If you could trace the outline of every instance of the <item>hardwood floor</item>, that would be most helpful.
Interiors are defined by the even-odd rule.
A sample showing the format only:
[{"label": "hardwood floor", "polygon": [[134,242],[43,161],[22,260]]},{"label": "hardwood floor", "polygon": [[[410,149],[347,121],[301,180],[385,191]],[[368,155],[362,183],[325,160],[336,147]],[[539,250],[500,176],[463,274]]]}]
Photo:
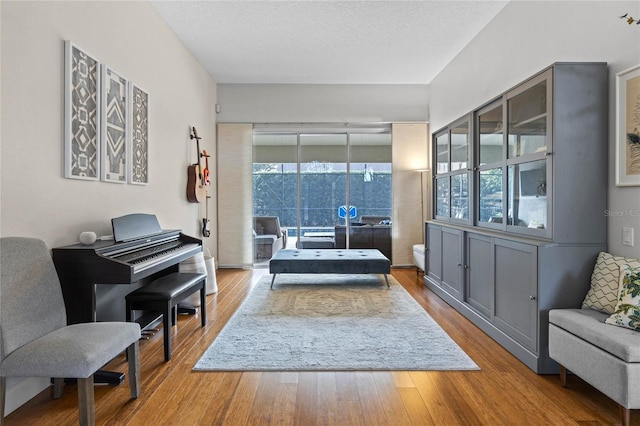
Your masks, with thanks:
[{"label": "hardwood floor", "polygon": [[[95,390],[97,425],[109,425],[389,425],[611,425],[620,423],[618,405],[575,376],[568,376],[568,388],[561,388],[558,376],[538,376],[425,287],[414,269],[393,269],[392,274],[479,366],[482,371],[301,372],[192,372],[191,369],[266,270],[222,270],[216,275],[220,293],[207,297],[208,325],[201,329],[199,316],[181,316],[172,334],[174,343],[171,362],[163,362],[162,332],[140,344],[142,392],[138,400],[129,400],[128,381],[118,386],[97,386]],[[5,418],[5,425],[74,425],[78,422],[76,386],[67,385],[63,398],[54,401],[49,388]],[[126,371],[126,362],[123,355],[108,366],[111,370]],[[632,425],[640,425],[640,411],[632,412]]]}]

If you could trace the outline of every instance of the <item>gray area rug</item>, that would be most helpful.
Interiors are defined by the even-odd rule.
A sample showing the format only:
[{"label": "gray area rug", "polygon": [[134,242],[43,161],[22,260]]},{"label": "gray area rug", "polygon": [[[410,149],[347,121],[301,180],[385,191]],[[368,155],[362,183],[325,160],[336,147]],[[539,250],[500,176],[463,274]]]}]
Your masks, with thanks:
[{"label": "gray area rug", "polygon": [[383,275],[312,275],[284,274],[277,276],[273,290],[269,289],[271,276],[264,276],[251,292],[195,366],[193,370],[208,371],[281,371],[346,370],[473,370],[479,368],[406,291],[389,274],[390,290],[386,286]]}]

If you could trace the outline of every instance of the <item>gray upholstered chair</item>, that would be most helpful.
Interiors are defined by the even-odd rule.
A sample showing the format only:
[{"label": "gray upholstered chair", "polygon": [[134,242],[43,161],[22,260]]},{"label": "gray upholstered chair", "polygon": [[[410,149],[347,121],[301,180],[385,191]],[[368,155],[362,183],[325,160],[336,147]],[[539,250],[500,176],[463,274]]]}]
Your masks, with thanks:
[{"label": "gray upholstered chair", "polygon": [[279,216],[254,216],[254,261],[258,262],[270,259],[282,248],[286,248],[287,242],[287,231],[280,228]]},{"label": "gray upholstered chair", "polygon": [[115,322],[101,322],[67,325],[65,307],[60,284],[50,253],[45,243],[36,239],[12,237],[0,238],[0,426],[3,421],[7,377],[54,377],[54,398],[61,397],[64,378],[76,378],[78,385],[79,423],[84,426],[94,424],[94,401],[93,374],[111,360],[126,350],[128,358],[130,390],[132,398],[137,398],[140,390],[138,341],[140,337],[140,328],[137,323]]}]

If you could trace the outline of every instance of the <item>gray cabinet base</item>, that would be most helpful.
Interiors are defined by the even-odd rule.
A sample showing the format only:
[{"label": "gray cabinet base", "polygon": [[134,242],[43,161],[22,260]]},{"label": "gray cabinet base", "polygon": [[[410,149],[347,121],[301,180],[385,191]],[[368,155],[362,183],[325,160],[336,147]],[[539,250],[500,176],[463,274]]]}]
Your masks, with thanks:
[{"label": "gray cabinet base", "polygon": [[468,305],[463,303],[427,277],[424,277],[424,282],[427,287],[478,327],[522,362],[528,367],[538,374],[559,374],[559,365],[545,354],[541,356],[533,353],[525,348],[513,339],[507,335]]}]

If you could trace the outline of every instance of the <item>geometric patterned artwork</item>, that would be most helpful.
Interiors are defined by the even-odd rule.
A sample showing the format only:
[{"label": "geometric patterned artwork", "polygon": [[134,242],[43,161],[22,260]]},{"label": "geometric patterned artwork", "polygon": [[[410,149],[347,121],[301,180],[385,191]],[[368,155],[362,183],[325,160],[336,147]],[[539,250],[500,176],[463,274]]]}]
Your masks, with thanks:
[{"label": "geometric patterned artwork", "polygon": [[616,74],[616,118],[617,122],[616,133],[616,186],[640,186],[640,64]]},{"label": "geometric patterned artwork", "polygon": [[102,129],[101,136],[102,152],[101,179],[108,182],[127,183],[127,148],[126,144],[127,136],[127,80],[108,67],[103,65],[102,82]]},{"label": "geometric patterned artwork", "polygon": [[100,84],[99,61],[80,49],[69,41],[65,41],[65,177],[69,178],[95,180],[99,179],[100,155],[99,125],[100,115]]},{"label": "geometric patterned artwork", "polygon": [[129,87],[130,115],[131,119],[129,120],[130,126],[129,154],[128,158],[130,166],[129,173],[129,183],[136,184],[148,184],[148,144],[149,140],[148,133],[149,126],[148,123],[149,111],[148,113],[149,98],[148,94],[136,85],[130,82]]}]

